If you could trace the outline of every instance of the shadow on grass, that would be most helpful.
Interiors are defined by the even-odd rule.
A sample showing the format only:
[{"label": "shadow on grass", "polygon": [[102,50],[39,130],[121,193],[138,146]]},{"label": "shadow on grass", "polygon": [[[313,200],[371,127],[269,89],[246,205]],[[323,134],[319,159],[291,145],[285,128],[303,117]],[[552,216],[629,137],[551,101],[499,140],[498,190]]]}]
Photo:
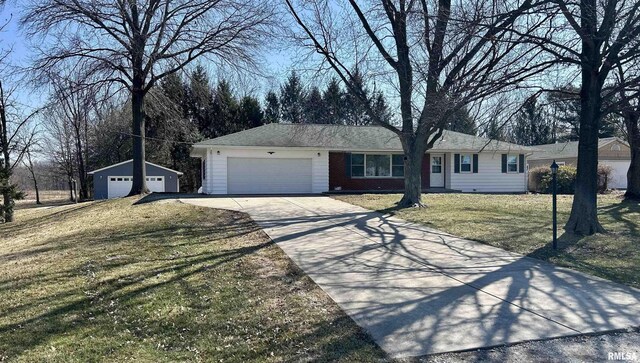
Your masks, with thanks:
[{"label": "shadow on grass", "polygon": [[635,220],[628,218],[629,214],[640,215],[640,203],[637,201],[623,199],[621,202],[605,206],[599,207],[600,212],[608,215],[614,220],[623,224],[625,229],[629,230],[632,235],[640,236],[639,230],[640,216]]},{"label": "shadow on grass", "polygon": [[[307,319],[303,313],[299,316],[287,311],[322,310],[322,305],[305,306],[307,299],[299,299],[300,290],[307,292],[318,288],[304,275],[244,213],[212,211],[198,213],[193,220],[160,227],[141,222],[139,229],[121,231],[117,228],[101,234],[81,229],[75,234],[48,238],[23,251],[11,251],[0,256],[1,263],[13,265],[37,258],[40,265],[29,273],[0,278],[0,283],[4,296],[20,296],[0,313],[0,358],[16,358],[44,349],[46,357],[55,356],[49,349],[65,339],[72,339],[66,351],[78,360],[93,360],[101,356],[117,357],[120,352],[130,357],[132,347],[142,347],[141,356],[175,360],[220,359],[232,361],[260,361],[275,354],[275,361],[307,360],[334,361],[351,355],[384,358],[384,354],[362,330],[340,311],[323,319]],[[257,259],[289,261],[287,269],[273,277],[263,276]],[[58,212],[44,218],[49,221],[95,211],[89,205]],[[262,315],[270,298],[284,301],[283,306],[267,315]],[[177,316],[165,307],[186,306],[186,312]],[[229,344],[239,338],[258,341],[255,345]],[[267,325],[279,333],[248,334],[251,329],[266,331]],[[208,216],[227,216],[212,221]],[[31,293],[44,288],[46,293]],[[282,318],[284,313],[291,314],[289,319]],[[46,222],[34,221],[41,226]]]}]

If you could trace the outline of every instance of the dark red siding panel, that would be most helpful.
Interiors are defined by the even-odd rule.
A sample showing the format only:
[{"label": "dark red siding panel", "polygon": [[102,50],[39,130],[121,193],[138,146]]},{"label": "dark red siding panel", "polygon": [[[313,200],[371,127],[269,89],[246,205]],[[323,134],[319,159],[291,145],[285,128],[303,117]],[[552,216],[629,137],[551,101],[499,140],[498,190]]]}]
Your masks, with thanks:
[{"label": "dark red siding panel", "polygon": [[[364,191],[373,191],[377,190],[384,191],[400,191],[404,190],[404,178],[351,178],[346,175],[345,153],[337,152],[329,152],[329,190],[332,191],[339,187],[343,190]],[[423,161],[422,176],[422,182],[423,188],[428,188],[430,175],[429,171],[429,159],[426,155]]]},{"label": "dark red siding panel", "polygon": [[422,163],[422,189],[426,189],[430,187],[430,154],[425,154]]}]

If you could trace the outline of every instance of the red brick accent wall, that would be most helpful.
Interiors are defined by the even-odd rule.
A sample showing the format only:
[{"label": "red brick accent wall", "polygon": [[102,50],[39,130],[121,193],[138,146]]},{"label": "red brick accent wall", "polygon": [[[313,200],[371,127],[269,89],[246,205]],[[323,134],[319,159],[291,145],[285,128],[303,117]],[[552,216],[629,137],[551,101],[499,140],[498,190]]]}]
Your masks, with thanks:
[{"label": "red brick accent wall", "polygon": [[[345,153],[339,152],[329,152],[329,190],[333,191],[336,187],[340,187],[344,190],[352,190],[373,191],[377,190],[384,191],[404,190],[404,178],[351,178],[346,175],[345,157]],[[429,160],[428,154],[423,158],[422,175],[422,180],[423,188],[428,188],[430,175]]]}]

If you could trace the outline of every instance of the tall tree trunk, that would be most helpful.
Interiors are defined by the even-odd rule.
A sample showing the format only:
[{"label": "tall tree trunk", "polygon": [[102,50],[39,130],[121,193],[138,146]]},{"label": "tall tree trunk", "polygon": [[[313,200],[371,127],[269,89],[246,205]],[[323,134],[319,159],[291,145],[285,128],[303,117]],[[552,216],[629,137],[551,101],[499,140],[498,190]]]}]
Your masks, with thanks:
[{"label": "tall tree trunk", "polygon": [[640,119],[640,113],[636,113],[626,116],[627,120],[625,120],[629,137],[629,143],[631,151],[631,158],[630,167],[627,174],[627,189],[625,195],[626,199],[640,200],[640,127],[639,123]]},{"label": "tall tree trunk", "polygon": [[[581,235],[590,235],[600,232],[606,232],[597,219],[597,209],[598,177],[597,173],[598,157],[598,137],[601,115],[602,95],[601,97],[602,85],[600,81],[599,72],[601,64],[599,50],[593,45],[597,42],[583,39],[582,44],[582,81],[580,97],[581,105],[578,150],[577,173],[574,198],[569,219],[565,226],[566,231]],[[583,27],[589,34],[596,34],[596,28],[595,0],[584,0],[580,5],[589,9],[582,9],[583,19],[582,17]]]},{"label": "tall tree trunk", "polygon": [[145,194],[150,192],[147,187],[146,182],[145,151],[145,125],[144,96],[143,83],[140,79],[134,81],[132,96],[133,130],[133,181],[131,190],[129,196]]},{"label": "tall tree trunk", "polygon": [[6,111],[3,86],[0,81],[0,149],[2,153],[2,163],[0,166],[0,178],[3,200],[3,204],[0,208],[2,212],[2,220],[5,222],[13,222],[13,211],[14,201],[11,192],[10,180],[11,172],[11,165],[9,151],[8,123],[6,116]]},{"label": "tall tree trunk", "polygon": [[75,126],[76,140],[75,144],[76,152],[76,158],[78,166],[78,177],[80,185],[80,200],[88,200],[88,188],[86,171],[82,141],[82,133],[78,125]]},{"label": "tall tree trunk", "polygon": [[28,168],[32,178],[36,195],[36,204],[39,205],[41,204],[40,200],[38,183],[37,182],[37,178],[35,172],[34,167],[31,156],[29,151],[27,151],[27,158],[29,166]]},{"label": "tall tree trunk", "polygon": [[74,190],[73,185],[72,176],[68,176],[68,185],[70,194],[69,199],[72,202],[74,202]]},{"label": "tall tree trunk", "polygon": [[419,141],[415,135],[401,137],[403,139],[403,147],[405,151],[404,159],[404,195],[398,203],[398,207],[423,207],[421,194],[422,190],[422,164],[425,152],[424,143]]},{"label": "tall tree trunk", "polygon": [[8,182],[4,181],[3,182],[3,215],[5,223],[9,223],[14,221],[14,206],[15,202],[12,197],[10,192]]}]

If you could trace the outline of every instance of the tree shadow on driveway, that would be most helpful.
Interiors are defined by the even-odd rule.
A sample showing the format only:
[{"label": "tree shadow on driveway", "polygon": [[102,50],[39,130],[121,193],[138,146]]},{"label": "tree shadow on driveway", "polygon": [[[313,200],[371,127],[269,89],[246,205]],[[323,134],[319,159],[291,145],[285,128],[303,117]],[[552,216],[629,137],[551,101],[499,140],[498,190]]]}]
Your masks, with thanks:
[{"label": "tree shadow on driveway", "polygon": [[496,248],[460,238],[386,215],[357,208],[345,209],[344,204],[304,205],[296,202],[289,212],[269,213],[268,207],[247,210],[281,248],[392,356],[402,357],[496,346],[518,342],[614,330],[640,325],[640,292],[632,288]]}]

